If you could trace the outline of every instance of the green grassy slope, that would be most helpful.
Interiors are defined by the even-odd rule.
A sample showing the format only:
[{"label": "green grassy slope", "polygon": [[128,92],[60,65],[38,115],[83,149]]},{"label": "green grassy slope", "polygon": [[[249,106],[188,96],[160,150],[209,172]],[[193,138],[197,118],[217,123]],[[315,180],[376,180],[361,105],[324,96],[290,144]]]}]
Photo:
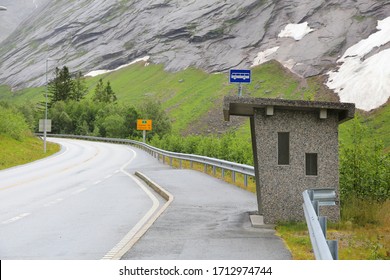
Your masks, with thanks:
[{"label": "green grassy slope", "polygon": [[47,148],[47,154],[43,153],[43,146],[42,141],[35,137],[27,137],[22,140],[16,140],[8,136],[0,135],[0,170],[23,164],[31,162],[51,155],[59,151],[60,149],[59,145],[51,143],[48,143]]},{"label": "green grassy slope", "polygon": [[[87,83],[90,90],[89,98],[92,94],[98,79],[109,80],[113,89],[117,94],[119,102],[126,102],[137,106],[147,98],[160,99],[164,108],[168,111],[173,123],[173,131],[179,133],[185,131],[189,126],[203,117],[209,112],[215,110],[222,110],[222,100],[224,95],[237,94],[237,86],[229,84],[227,73],[208,74],[198,69],[191,68],[175,73],[165,72],[162,65],[151,65],[145,66],[142,62],[120,70],[92,78],[87,79]],[[253,69],[253,83],[244,87],[244,95],[248,96],[273,98],[278,97],[293,99],[314,99],[317,85],[307,83],[288,72],[278,62],[270,62]],[[335,98],[330,94],[327,100]]]},{"label": "green grassy slope", "polygon": [[[146,98],[153,98],[161,101],[164,109],[168,112],[172,120],[173,129],[174,133],[182,133],[195,123],[200,121],[213,111],[222,111],[222,102],[223,96],[237,94],[237,86],[228,83],[228,75],[224,73],[208,74],[198,69],[190,68],[183,71],[173,73],[164,71],[163,66],[150,64],[138,63],[117,71],[86,79],[89,90],[88,98],[92,97],[97,82],[101,77],[105,81],[110,81],[113,89],[116,93],[119,101],[136,106],[140,105]],[[269,62],[252,69],[252,84],[244,86],[243,95],[257,97],[294,99],[315,100],[329,100],[334,101],[338,98],[328,91],[316,77],[306,80],[297,77],[276,62]],[[390,109],[388,105],[370,114],[365,114],[362,119],[369,127],[373,134],[383,141],[386,147],[390,147],[389,122]],[[0,86],[0,100],[5,99],[17,104],[22,104],[28,101],[38,102],[44,100],[45,87],[26,89],[12,93],[8,87]],[[348,122],[341,126],[340,137],[342,141],[349,142],[348,135],[344,132],[348,127]],[[239,135],[245,139],[249,139],[249,130],[247,122],[240,130]],[[220,125],[222,118],[215,121],[215,125]]]}]

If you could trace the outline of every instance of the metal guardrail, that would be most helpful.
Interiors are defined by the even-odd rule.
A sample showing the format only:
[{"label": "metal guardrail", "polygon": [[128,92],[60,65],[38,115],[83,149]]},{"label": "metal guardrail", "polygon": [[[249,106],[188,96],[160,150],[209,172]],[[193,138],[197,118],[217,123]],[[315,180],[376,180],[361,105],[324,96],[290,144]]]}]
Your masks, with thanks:
[{"label": "metal guardrail", "polygon": [[319,207],[325,205],[335,205],[336,194],[334,189],[313,189],[309,190],[305,190],[303,193],[303,198],[304,200],[303,207],[311,241],[313,249],[314,254],[317,260],[338,260],[338,241],[330,240],[326,240],[327,222],[327,218],[325,217],[319,216]]},{"label": "metal guardrail", "polygon": [[[214,175],[216,174],[216,169],[219,168],[222,170],[222,177],[224,177],[226,170],[232,172],[232,179],[234,183],[236,180],[236,173],[243,174],[244,176],[244,182],[245,186],[248,186],[248,176],[254,177],[255,175],[254,167],[252,166],[232,162],[208,157],[198,155],[178,153],[174,152],[166,151],[138,141],[127,139],[108,138],[89,136],[72,135],[58,134],[50,134],[49,137],[68,138],[79,139],[93,141],[97,141],[114,143],[121,144],[133,145],[144,150],[148,152],[159,160],[162,158],[163,163],[165,163],[168,157],[170,166],[174,165],[172,159],[178,159],[180,168],[182,167],[182,161],[186,161],[190,162],[192,168],[193,162],[199,163],[204,165],[204,171],[206,172],[208,167],[212,166]],[[40,136],[41,134],[35,134]]]}]

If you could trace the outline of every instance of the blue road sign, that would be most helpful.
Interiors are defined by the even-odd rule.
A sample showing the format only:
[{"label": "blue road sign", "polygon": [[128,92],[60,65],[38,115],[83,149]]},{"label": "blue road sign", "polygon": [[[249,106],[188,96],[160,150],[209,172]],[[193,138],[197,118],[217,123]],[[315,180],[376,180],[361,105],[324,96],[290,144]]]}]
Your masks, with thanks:
[{"label": "blue road sign", "polygon": [[230,83],[251,83],[251,70],[245,70],[235,69],[231,69],[230,72]]}]

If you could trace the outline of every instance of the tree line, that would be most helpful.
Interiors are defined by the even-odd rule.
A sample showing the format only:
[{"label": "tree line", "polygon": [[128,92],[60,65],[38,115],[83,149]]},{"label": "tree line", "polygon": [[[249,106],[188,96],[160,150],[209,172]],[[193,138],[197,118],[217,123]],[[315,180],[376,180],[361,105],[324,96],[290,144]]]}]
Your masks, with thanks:
[{"label": "tree line", "polygon": [[49,108],[48,115],[52,122],[52,129],[51,133],[58,134],[69,134],[119,138],[138,138],[142,137],[142,132],[136,130],[136,125],[137,119],[153,119],[153,130],[147,134],[148,140],[152,139],[156,135],[162,137],[171,132],[171,123],[168,116],[162,108],[160,103],[151,99],[144,101],[142,106],[137,107],[118,103],[116,95],[109,81],[105,83],[100,78],[94,90],[92,98],[86,98],[88,91],[84,78],[81,72],[71,73],[65,65],[62,69],[55,68],[55,76],[48,84],[48,96],[49,100],[48,105]]},{"label": "tree line", "polygon": [[[48,85],[48,89],[49,107],[52,107],[56,102],[65,101],[63,102],[72,101],[80,101],[84,99],[88,92],[88,89],[86,85],[85,79],[81,72],[73,73],[70,72],[67,66],[65,66],[61,69],[57,67],[55,70],[55,77],[49,81]],[[117,100],[116,94],[112,89],[111,85],[109,81],[104,86],[103,79],[99,79],[94,91],[94,95],[92,99],[96,102],[109,103],[115,103]]]}]

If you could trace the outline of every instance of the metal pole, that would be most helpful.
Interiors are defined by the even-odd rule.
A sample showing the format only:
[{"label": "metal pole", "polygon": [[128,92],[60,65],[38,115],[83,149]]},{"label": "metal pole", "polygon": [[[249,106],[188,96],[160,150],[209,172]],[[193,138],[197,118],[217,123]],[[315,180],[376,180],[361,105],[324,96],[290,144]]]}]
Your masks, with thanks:
[{"label": "metal pole", "polygon": [[146,130],[143,130],[143,143],[146,143]]},{"label": "metal pole", "polygon": [[239,83],[239,87],[238,94],[239,97],[242,97],[242,83]]}]

